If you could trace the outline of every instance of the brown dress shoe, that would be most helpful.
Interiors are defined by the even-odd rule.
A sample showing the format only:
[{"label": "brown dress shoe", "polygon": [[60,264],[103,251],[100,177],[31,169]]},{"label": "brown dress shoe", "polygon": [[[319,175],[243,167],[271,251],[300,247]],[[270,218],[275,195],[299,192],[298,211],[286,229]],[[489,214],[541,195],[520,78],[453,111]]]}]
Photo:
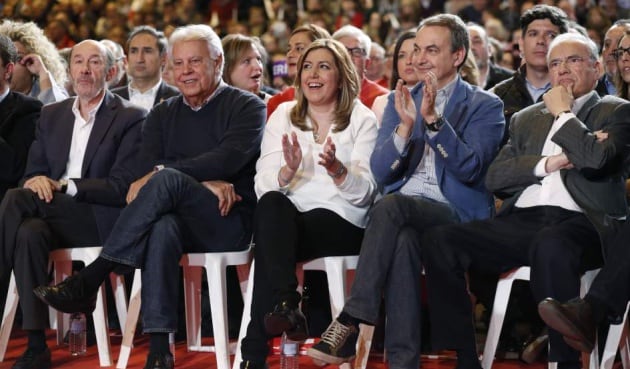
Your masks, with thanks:
[{"label": "brown dress shoe", "polygon": [[584,352],[590,352],[593,350],[596,334],[596,326],[589,303],[581,299],[573,299],[563,304],[551,298],[548,298],[539,303],[538,308],[539,313],[544,322],[551,328],[562,334],[569,345],[575,349]]}]

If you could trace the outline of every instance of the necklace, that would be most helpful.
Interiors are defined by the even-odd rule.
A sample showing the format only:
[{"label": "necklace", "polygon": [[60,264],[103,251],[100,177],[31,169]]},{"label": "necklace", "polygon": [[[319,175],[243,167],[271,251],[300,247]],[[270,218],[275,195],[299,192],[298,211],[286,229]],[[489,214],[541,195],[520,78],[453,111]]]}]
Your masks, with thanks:
[{"label": "necklace", "polygon": [[319,131],[319,125],[312,115],[309,114],[309,118],[311,119],[312,125],[312,132],[313,138],[316,143],[319,143],[320,138]]}]

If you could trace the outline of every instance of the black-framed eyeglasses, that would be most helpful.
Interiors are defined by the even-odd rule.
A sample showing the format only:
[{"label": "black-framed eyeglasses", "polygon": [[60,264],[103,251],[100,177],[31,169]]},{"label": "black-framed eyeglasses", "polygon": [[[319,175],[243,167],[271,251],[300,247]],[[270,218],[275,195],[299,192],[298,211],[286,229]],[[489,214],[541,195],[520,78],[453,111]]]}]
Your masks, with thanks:
[{"label": "black-framed eyeglasses", "polygon": [[624,53],[627,53],[630,57],[630,47],[626,48],[618,48],[613,51],[613,55],[615,58],[616,59],[620,59],[622,58]]},{"label": "black-framed eyeglasses", "polygon": [[346,48],[351,56],[356,57],[363,57],[367,55],[367,53],[365,49],[360,47],[356,47],[354,48]]}]

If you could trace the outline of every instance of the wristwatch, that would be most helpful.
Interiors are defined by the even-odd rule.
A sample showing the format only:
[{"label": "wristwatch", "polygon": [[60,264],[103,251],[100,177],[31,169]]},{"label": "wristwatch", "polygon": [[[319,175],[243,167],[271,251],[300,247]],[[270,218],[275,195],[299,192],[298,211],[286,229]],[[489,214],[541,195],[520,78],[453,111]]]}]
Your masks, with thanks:
[{"label": "wristwatch", "polygon": [[443,125],[444,123],[443,118],[440,114],[434,121],[430,123],[426,123],[426,127],[431,131],[435,132],[439,131],[439,130]]},{"label": "wristwatch", "polygon": [[68,188],[68,180],[66,179],[61,179],[60,181],[59,179],[60,188],[60,192],[62,193],[66,193]]}]

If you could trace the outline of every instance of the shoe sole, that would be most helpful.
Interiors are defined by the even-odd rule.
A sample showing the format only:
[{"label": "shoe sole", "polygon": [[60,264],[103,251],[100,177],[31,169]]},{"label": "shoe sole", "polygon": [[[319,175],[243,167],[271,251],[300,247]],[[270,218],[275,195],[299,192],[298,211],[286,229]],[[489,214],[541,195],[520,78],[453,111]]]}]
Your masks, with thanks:
[{"label": "shoe sole", "polygon": [[564,336],[566,341],[567,338],[574,342],[577,346],[581,347],[585,350],[579,350],[585,352],[591,352],[594,346],[594,343],[589,341],[589,339],[582,334],[580,329],[576,326],[574,322],[569,319],[563,314],[555,303],[548,302],[539,303],[538,310],[539,314],[545,323],[550,327]]},{"label": "shoe sole", "polygon": [[51,303],[47,298],[46,292],[38,287],[33,290],[33,292],[36,296],[47,305],[61,312],[69,314],[77,313],[92,314],[96,306],[91,305],[87,307],[81,304],[77,304],[73,305],[74,309],[62,309],[57,306],[55,306],[56,304]]},{"label": "shoe sole", "polygon": [[345,363],[350,362],[355,359],[355,355],[346,358],[329,355],[311,347],[307,351],[307,355],[311,357],[316,365],[321,366],[332,364],[338,365]]}]

